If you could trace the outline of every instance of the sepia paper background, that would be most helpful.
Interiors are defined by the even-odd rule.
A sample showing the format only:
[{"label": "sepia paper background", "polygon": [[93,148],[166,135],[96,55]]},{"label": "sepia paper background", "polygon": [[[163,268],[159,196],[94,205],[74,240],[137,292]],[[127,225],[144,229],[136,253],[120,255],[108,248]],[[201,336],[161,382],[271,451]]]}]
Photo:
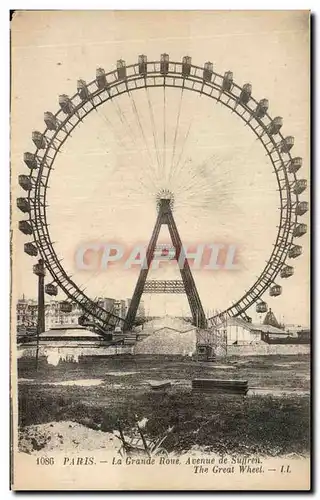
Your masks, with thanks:
[{"label": "sepia paper background", "polygon": [[[32,149],[31,134],[32,130],[43,130],[43,112],[58,109],[58,94],[74,95],[78,78],[91,82],[98,66],[110,71],[121,57],[129,64],[136,62],[139,54],[147,54],[149,60],[158,60],[161,53],[168,53],[171,60],[180,61],[184,55],[192,55],[192,63],[200,66],[211,60],[217,73],[233,70],[235,81],[240,85],[250,81],[256,99],[269,98],[271,116],[283,116],[283,134],[295,136],[294,154],[303,158],[303,167],[299,172],[299,178],[309,178],[309,13],[305,11],[154,11],[21,11],[17,11],[12,22],[11,141],[12,256],[12,331],[15,332],[15,302],[23,294],[36,298],[36,278],[32,273],[29,256],[23,253],[24,236],[17,231],[17,221],[21,218],[14,201],[22,192],[17,182],[17,174],[25,172],[23,153]],[[284,489],[307,489],[309,482],[309,460],[289,459],[293,470],[289,482],[285,475],[234,476],[194,476],[186,469],[165,466],[148,470],[135,467],[108,470],[102,464],[87,470],[56,467],[39,472],[32,457],[24,458],[14,449],[14,489]],[[70,160],[70,173],[63,171],[63,164],[52,176],[52,206],[50,222],[62,254],[70,249],[70,254],[63,256],[71,263],[73,257],[72,238],[97,234],[98,227],[110,220],[109,238],[115,226],[116,238],[125,232],[128,241],[148,239],[155,220],[153,199],[141,199],[137,209],[123,205],[122,191],[126,190],[126,180],[120,181],[111,194],[107,186],[110,171],[102,182],[90,172],[90,155],[87,162],[78,160],[73,156]],[[309,238],[304,236],[302,256],[294,262],[295,274],[285,286],[283,295],[269,302],[277,317],[284,318],[289,323],[309,324]],[[247,233],[258,245],[252,252],[266,251],[264,259],[270,254],[276,229],[277,212],[268,213],[268,206],[273,203],[272,175],[261,178],[271,194],[265,205],[262,191],[243,191]],[[221,136],[214,139],[204,136],[210,150],[212,139],[223,149],[218,154],[223,159],[235,147],[242,147],[239,125],[233,125],[231,116],[219,125]],[[189,241],[196,232],[198,241],[210,238],[212,220],[202,225],[185,207],[180,213],[177,206],[177,221],[183,237]],[[130,286],[126,288],[126,276],[114,275],[105,293],[130,297],[137,275],[130,276]],[[15,338],[12,334],[13,426],[15,436],[17,430]],[[235,179],[238,184],[244,186],[257,166],[249,157],[247,167],[242,165]],[[240,220],[235,209],[225,213],[229,235],[239,227]],[[210,280],[199,277],[199,294],[208,297],[205,307],[210,308]],[[83,136],[75,139],[72,151],[84,151],[87,143],[81,142],[90,131],[87,127]],[[224,289],[221,281],[219,293],[228,306],[228,292]],[[101,205],[104,196],[112,196],[113,205]],[[94,140],[101,145],[100,131],[93,129]],[[251,281],[240,283],[240,288],[249,286],[256,280],[253,275]],[[278,459],[265,458],[270,468]],[[108,165],[120,162],[116,153]],[[257,153],[257,161],[264,162],[263,153]],[[233,278],[227,277],[229,289],[233,288]],[[235,144],[229,144],[234,130]],[[190,115],[197,112],[195,108],[189,108]],[[250,272],[250,257],[246,264]],[[102,276],[101,283],[109,280]]]}]

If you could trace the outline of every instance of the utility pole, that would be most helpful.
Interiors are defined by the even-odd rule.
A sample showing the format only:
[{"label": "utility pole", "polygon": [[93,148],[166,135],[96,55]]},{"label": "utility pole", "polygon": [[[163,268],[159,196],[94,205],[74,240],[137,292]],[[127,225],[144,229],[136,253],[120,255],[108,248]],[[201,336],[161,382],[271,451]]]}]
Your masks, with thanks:
[{"label": "utility pole", "polygon": [[38,276],[38,304],[37,327],[37,333],[36,356],[36,371],[38,368],[39,346],[39,336],[45,329],[45,310],[44,287],[44,282],[45,272],[44,263],[42,259],[40,259],[37,264],[33,266],[33,273]]}]

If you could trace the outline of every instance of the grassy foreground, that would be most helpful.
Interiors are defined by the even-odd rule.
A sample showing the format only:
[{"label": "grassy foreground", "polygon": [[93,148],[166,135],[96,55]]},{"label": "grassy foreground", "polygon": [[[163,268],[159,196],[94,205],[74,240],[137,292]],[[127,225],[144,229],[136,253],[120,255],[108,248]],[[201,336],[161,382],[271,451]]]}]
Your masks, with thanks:
[{"label": "grassy foreground", "polygon": [[[212,364],[195,364],[172,360],[129,359],[124,367],[116,358],[93,364],[51,368],[42,367],[33,383],[22,383],[19,388],[19,417],[21,426],[55,421],[72,420],[92,428],[110,432],[117,428],[117,421],[121,420],[127,433],[133,428],[135,415],[149,419],[145,431],[150,438],[159,437],[170,425],[175,428],[166,442],[167,451],[186,451],[195,445],[220,453],[229,453],[281,455],[290,453],[303,454],[309,452],[309,408],[310,400],[308,395],[272,396],[260,395],[243,397],[209,394],[195,394],[182,381],[197,376],[214,376],[218,378],[247,378],[250,386],[307,388],[308,359],[283,355],[280,359],[246,359],[239,362],[229,359],[227,367],[214,369]],[[146,380],[172,378],[181,382],[165,393],[156,393],[150,390]],[[93,387],[60,385],[50,385],[50,381],[83,379],[102,377],[102,384]],[[24,378],[30,370],[25,367],[19,372]],[[125,374],[110,371],[122,369]]]},{"label": "grassy foreground", "polygon": [[243,398],[220,395],[210,396],[197,395],[182,390],[174,393],[158,394],[152,393],[140,394],[136,397],[129,395],[124,391],[118,394],[118,405],[111,404],[112,397],[107,405],[104,395],[95,388],[94,394],[87,389],[68,388],[53,394],[50,386],[43,386],[41,390],[31,387],[20,390],[19,398],[21,425],[27,425],[52,421],[69,420],[80,423],[92,428],[110,432],[117,428],[117,422],[120,418],[127,430],[133,427],[135,414],[140,418],[145,417],[149,419],[146,430],[149,437],[158,437],[170,426],[174,425],[174,431],[166,443],[167,450],[186,451],[194,445],[205,446],[208,450],[223,453],[255,453],[273,455],[293,453],[304,454],[309,450],[309,397],[287,397],[282,399],[268,396],[258,396]]}]

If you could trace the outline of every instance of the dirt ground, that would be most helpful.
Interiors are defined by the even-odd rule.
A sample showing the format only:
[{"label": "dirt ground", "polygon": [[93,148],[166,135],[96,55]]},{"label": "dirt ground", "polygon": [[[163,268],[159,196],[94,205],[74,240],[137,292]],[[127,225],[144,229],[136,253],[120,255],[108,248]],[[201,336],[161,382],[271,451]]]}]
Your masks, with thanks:
[{"label": "dirt ground", "polygon": [[67,450],[75,452],[88,451],[93,451],[97,449],[107,448],[109,450],[117,451],[119,447],[119,441],[114,434],[92,429],[72,421],[65,421],[61,422],[53,422],[23,427],[20,431],[19,438],[19,448],[22,452],[30,454],[41,450],[42,453],[47,453]]},{"label": "dirt ground", "polygon": [[[174,428],[165,443],[167,451],[185,452],[195,446],[219,453],[256,453],[278,455],[293,453],[306,454],[309,450],[309,392],[310,376],[309,355],[267,356],[240,358],[230,358],[210,363],[166,357],[138,356],[114,357],[89,359],[81,363],[60,363],[56,368],[41,362],[36,372],[33,361],[19,361],[19,402],[20,448],[30,453],[40,447],[48,447],[48,438],[52,429],[52,443],[57,441],[56,424],[78,425],[97,433],[94,439],[95,446],[100,442],[103,447],[106,441],[117,428],[119,420],[128,436],[135,425],[135,419],[147,418],[145,432],[149,439],[156,439],[170,427]],[[220,394],[196,394],[191,391],[191,380],[195,377],[248,380],[250,390],[246,397],[242,397]],[[150,388],[149,381],[171,380],[172,384],[166,392],[155,392]],[[70,446],[71,427],[66,431],[60,432],[63,442],[58,446]],[[36,437],[37,433],[48,436],[42,439]]]}]

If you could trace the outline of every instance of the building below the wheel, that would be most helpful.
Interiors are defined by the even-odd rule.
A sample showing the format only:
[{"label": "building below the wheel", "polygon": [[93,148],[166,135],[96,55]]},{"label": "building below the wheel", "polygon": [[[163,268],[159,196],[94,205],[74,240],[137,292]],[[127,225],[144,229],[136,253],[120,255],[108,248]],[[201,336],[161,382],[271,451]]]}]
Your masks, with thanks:
[{"label": "building below the wheel", "polygon": [[35,359],[38,351],[39,359],[45,361],[49,364],[54,365],[58,365],[60,361],[74,362],[85,361],[89,358],[96,357],[102,357],[123,354],[130,354],[132,350],[131,346],[114,345],[111,334],[109,338],[105,338],[98,334],[81,326],[76,325],[71,327],[64,326],[54,327],[41,333],[37,340],[37,335],[33,335],[29,340],[18,346],[18,358],[22,363],[26,360]]},{"label": "building below the wheel", "polygon": [[265,341],[265,336],[269,335],[274,338],[283,338],[289,335],[283,330],[271,325],[250,323],[240,318],[230,318],[222,327],[225,331],[227,345],[245,345],[259,343]]}]

